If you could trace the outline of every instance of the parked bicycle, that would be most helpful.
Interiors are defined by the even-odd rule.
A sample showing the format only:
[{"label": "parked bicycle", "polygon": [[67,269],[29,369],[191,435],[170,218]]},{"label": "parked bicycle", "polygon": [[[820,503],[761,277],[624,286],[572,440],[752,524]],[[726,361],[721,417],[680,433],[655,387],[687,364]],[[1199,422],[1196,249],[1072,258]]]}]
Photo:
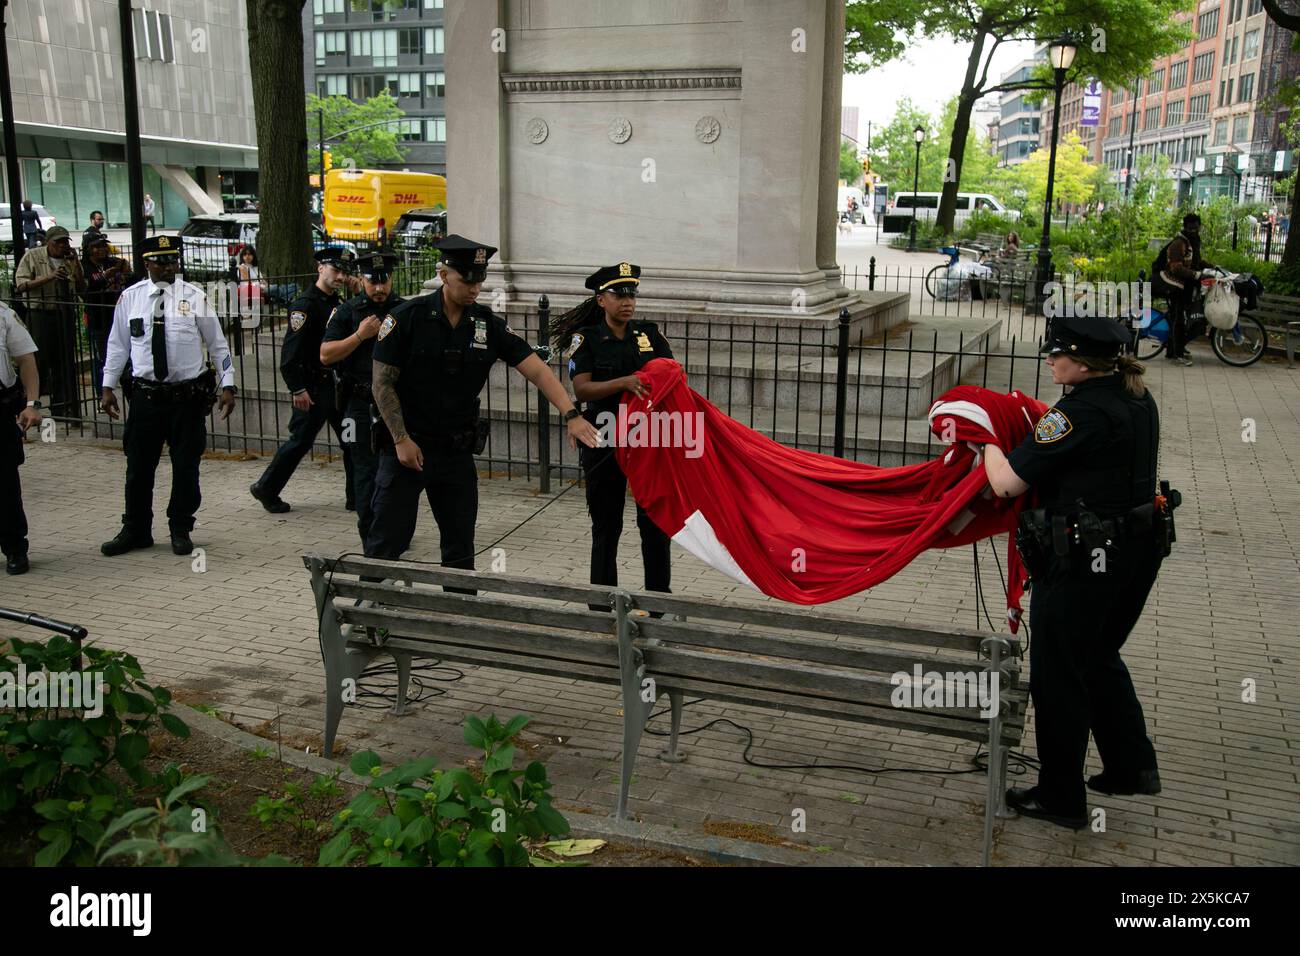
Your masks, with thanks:
[{"label": "parked bicycle", "polygon": [[969,274],[966,269],[957,269],[961,259],[961,250],[956,246],[940,247],[937,251],[945,256],[945,260],[928,271],[924,279],[924,289],[932,298],[943,300],[957,298],[960,291],[960,283],[970,281],[973,295],[978,285],[979,298],[986,297],[985,286],[992,278],[992,271],[988,269],[986,261],[997,257],[990,252],[980,252],[969,266],[980,267],[972,270],[973,274]]},{"label": "parked bicycle", "polygon": [[[1240,303],[1236,323],[1231,329],[1217,328],[1207,325],[1206,331],[1213,352],[1222,362],[1235,367],[1245,367],[1255,363],[1263,356],[1267,345],[1267,334],[1263,322],[1245,310],[1245,299],[1238,285],[1248,280],[1243,276],[1215,268],[1202,270],[1199,288],[1188,314],[1197,314],[1203,304],[1204,291],[1221,279],[1230,281]],[[1150,306],[1134,325],[1134,353],[1139,360],[1148,360],[1157,357],[1166,349],[1170,332],[1170,314]],[[1195,337],[1201,337],[1198,329]]]}]

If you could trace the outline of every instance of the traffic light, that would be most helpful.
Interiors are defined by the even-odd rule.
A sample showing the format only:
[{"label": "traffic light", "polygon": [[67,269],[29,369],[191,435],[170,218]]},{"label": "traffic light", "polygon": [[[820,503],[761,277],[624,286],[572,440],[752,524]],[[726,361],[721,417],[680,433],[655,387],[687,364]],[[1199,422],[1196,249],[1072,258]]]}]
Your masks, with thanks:
[{"label": "traffic light", "polygon": [[322,155],[323,161],[323,167],[326,172],[332,169],[332,155],[329,150],[325,150]]},{"label": "traffic light", "polygon": [[868,157],[862,159],[861,164],[864,176],[869,176],[870,172],[870,158]]}]

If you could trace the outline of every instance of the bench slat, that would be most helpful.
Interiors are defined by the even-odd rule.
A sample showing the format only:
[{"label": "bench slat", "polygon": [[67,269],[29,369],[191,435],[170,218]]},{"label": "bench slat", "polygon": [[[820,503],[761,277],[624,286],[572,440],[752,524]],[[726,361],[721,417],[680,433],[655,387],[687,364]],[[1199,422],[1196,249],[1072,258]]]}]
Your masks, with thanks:
[{"label": "bench slat", "polygon": [[[414,657],[431,657],[446,661],[569,679],[579,679],[594,683],[619,686],[620,674],[617,666],[610,667],[597,664],[569,661],[552,661],[526,652],[518,654],[440,642],[436,640],[414,639],[392,637],[384,644],[387,649],[408,652]],[[371,646],[360,640],[352,640],[351,644],[358,646]]]},{"label": "bench slat", "polygon": [[344,621],[356,625],[387,628],[392,635],[413,638],[433,638],[445,644],[516,651],[534,656],[538,660],[565,661],[579,661],[618,668],[618,646],[613,639],[539,632],[533,629],[505,624],[486,624],[472,617],[447,617],[432,619],[417,612],[409,612],[388,608],[365,608],[335,604]]},{"label": "bench slat", "polygon": [[615,638],[616,622],[609,613],[566,609],[550,605],[512,604],[490,598],[411,588],[397,585],[363,582],[349,578],[335,578],[333,586],[339,598],[360,598],[399,608],[413,608],[481,619],[492,619],[539,626],[593,632]]}]

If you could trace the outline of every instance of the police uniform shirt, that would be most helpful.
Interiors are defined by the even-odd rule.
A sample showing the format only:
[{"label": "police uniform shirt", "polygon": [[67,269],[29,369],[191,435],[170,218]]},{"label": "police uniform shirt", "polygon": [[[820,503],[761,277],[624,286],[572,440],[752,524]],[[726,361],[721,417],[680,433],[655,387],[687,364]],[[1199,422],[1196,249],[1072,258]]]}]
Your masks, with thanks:
[{"label": "police uniform shirt", "polygon": [[395,386],[406,427],[412,435],[436,436],[473,426],[478,398],[496,359],[515,367],[533,354],[531,347],[488,308],[477,304],[466,308],[456,328],[449,323],[443,309],[443,292],[408,300],[384,317],[374,345],[373,360],[402,369]]},{"label": "police uniform shirt", "polygon": [[168,373],[165,382],[172,383],[191,381],[205,371],[204,347],[218,373],[221,388],[234,387],[234,371],[229,349],[217,317],[202,290],[178,277],[171,285],[159,285],[144,279],[127,288],[117,302],[109,335],[102,386],[106,388],[117,388],[127,360],[131,360],[134,377],[155,381],[152,336],[154,315],[163,314]]},{"label": "police uniform shirt", "polygon": [[1089,509],[1103,516],[1119,514],[1150,499],[1155,490],[1155,455],[1158,444],[1158,410],[1149,392],[1140,400],[1127,393],[1122,374],[1109,374],[1085,380],[1074,387],[1040,418],[1032,433],[1007,457],[1013,472],[1038,492],[1040,500],[1046,508],[1077,510],[1076,500],[1081,498]]},{"label": "police uniform shirt", "polygon": [[0,389],[12,388],[18,380],[17,372],[12,361],[23,356],[36,353],[38,350],[30,334],[20,321],[16,313],[5,304],[0,302]]},{"label": "police uniform shirt", "polygon": [[[598,325],[587,327],[574,334],[568,348],[570,378],[582,373],[590,373],[594,382],[610,381],[636,372],[654,358],[674,358],[671,348],[653,322],[629,321],[624,339],[619,340],[603,319]],[[616,413],[621,400],[618,393],[586,404],[585,418],[594,423],[600,412],[608,411]]]},{"label": "police uniform shirt", "polygon": [[[346,340],[356,333],[365,318],[374,315],[382,322],[384,318],[406,300],[393,294],[382,303],[374,303],[363,293],[341,304],[331,315],[328,321],[322,341],[326,342]],[[351,381],[369,386],[372,380],[373,354],[376,338],[372,338],[362,341],[352,353],[331,367]]]},{"label": "police uniform shirt", "polygon": [[292,392],[299,392],[320,381],[323,367],[320,361],[320,346],[329,317],[339,303],[338,294],[322,292],[318,285],[314,285],[291,303],[289,310],[289,326],[283,342],[280,367],[286,384]]}]

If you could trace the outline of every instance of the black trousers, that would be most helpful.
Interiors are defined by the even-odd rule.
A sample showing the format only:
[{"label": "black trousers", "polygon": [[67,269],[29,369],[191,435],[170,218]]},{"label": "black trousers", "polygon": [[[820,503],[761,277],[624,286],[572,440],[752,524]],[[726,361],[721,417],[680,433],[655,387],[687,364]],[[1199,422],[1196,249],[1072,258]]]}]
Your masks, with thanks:
[{"label": "black trousers", "polygon": [[50,414],[60,416],[78,416],[80,412],[74,350],[76,343],[75,319],[70,309],[61,307],[56,309],[33,309],[29,311],[28,328],[37,347],[36,360],[43,393],[50,395]]},{"label": "black trousers", "polygon": [[28,553],[28,525],[23,506],[19,467],[25,460],[22,439],[22,432],[13,421],[0,421],[0,551],[8,558],[18,558]]},{"label": "black trousers", "polygon": [[[617,462],[614,448],[591,449],[583,446],[580,452],[580,460],[586,480],[586,499],[592,522],[592,545],[590,569],[591,584],[618,585],[617,560],[618,545],[622,530],[627,480]],[[671,569],[670,562],[671,540],[652,520],[638,504],[636,511],[644,570],[645,590],[670,592]]]},{"label": "black trousers", "polygon": [[371,449],[371,425],[368,401],[352,399],[347,405],[344,416],[344,438],[348,436],[350,430],[353,441],[344,445],[351,453],[351,498],[355,503],[358,520],[358,530],[363,549],[372,524],[374,512],[373,503],[375,483],[380,458]]},{"label": "black trousers", "polygon": [[328,423],[339,442],[343,455],[346,478],[346,494],[351,498],[353,463],[350,444],[343,441],[342,421],[344,412],[336,407],[333,384],[314,384],[307,389],[313,404],[305,412],[294,407],[289,424],[289,438],[278,449],[258,482],[269,495],[279,496],[303,458],[309,453],[322,427]]},{"label": "black trousers", "polygon": [[140,537],[152,537],[152,500],[156,473],[164,442],[168,445],[173,471],[170,499],[166,512],[170,531],[188,534],[193,530],[195,515],[201,503],[199,476],[200,462],[206,443],[206,417],[210,406],[196,401],[170,401],[149,395],[142,389],[136,388],[130,405],[122,443],[127,457],[124,527]]},{"label": "black trousers", "polygon": [[1122,780],[1132,779],[1139,771],[1157,768],[1155,752],[1147,732],[1142,708],[1120,651],[1139,618],[1156,579],[1161,559],[1150,537],[1126,540],[1122,549],[1106,549],[1105,571],[1094,571],[1095,558],[1080,550],[1068,571],[1054,558],[1046,573],[1031,586],[1030,690],[1035,712],[1037,751],[1041,766],[1037,784],[1042,804],[1066,816],[1086,814],[1084,768],[1090,730],[1107,776]]},{"label": "black trousers", "polygon": [[1177,288],[1157,278],[1153,285],[1153,295],[1166,297],[1169,305],[1169,313],[1167,317],[1169,332],[1166,355],[1169,358],[1177,358],[1187,353],[1187,344],[1194,335],[1202,329],[1188,330],[1187,317],[1198,299],[1199,288],[1189,281],[1186,288]]},{"label": "black trousers", "polygon": [[379,457],[373,500],[373,519],[365,545],[366,557],[396,560],[409,548],[415,530],[420,496],[423,491],[428,501],[440,533],[440,555],[442,566],[474,570],[474,536],[478,509],[477,474],[472,452],[443,453],[421,444],[425,465],[420,472],[402,465],[393,450],[386,450]]},{"label": "black trousers", "polygon": [[112,324],[113,309],[89,305],[86,310],[88,329],[88,336],[94,373],[91,392],[92,396],[99,396],[103,382],[103,370],[106,359],[107,343]]}]

